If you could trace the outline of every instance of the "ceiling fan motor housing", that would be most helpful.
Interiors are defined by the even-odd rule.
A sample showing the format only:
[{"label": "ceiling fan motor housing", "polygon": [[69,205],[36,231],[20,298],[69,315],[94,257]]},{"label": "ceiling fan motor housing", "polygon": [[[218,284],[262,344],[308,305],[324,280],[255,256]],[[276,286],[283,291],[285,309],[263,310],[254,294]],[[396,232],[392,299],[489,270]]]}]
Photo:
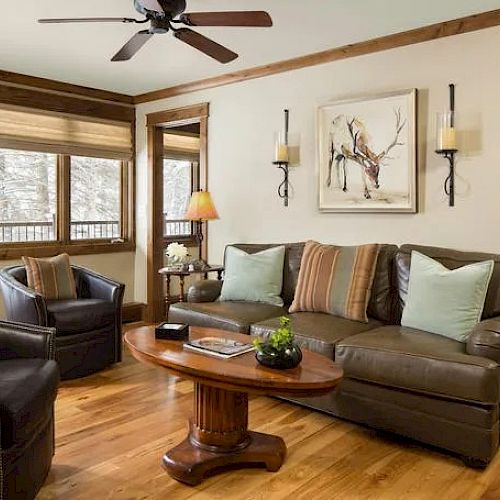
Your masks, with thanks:
[{"label": "ceiling fan motor housing", "polygon": [[150,33],[155,34],[163,34],[167,33],[170,29],[169,19],[165,18],[161,18],[159,19],[151,19],[151,26],[149,30]]}]

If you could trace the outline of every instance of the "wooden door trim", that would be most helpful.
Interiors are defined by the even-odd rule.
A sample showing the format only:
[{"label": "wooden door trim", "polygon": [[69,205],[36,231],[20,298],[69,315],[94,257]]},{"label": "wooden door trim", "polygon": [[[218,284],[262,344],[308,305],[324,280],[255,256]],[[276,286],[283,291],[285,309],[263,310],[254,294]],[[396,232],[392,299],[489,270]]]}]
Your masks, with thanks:
[{"label": "wooden door trim", "polygon": [[195,119],[200,119],[208,117],[209,113],[209,103],[195,104],[197,105],[183,107],[169,110],[165,110],[153,113],[147,115],[147,126],[159,125],[186,120]]},{"label": "wooden door trim", "polygon": [[[163,111],[147,115],[148,157],[148,188],[150,208],[148,219],[147,282],[147,310],[146,317],[148,322],[160,322],[163,318],[163,281],[158,272],[163,266],[163,169],[161,163],[163,156],[163,125],[174,122],[199,119],[200,123],[200,189],[206,190],[208,185],[208,126],[209,104],[203,103],[187,107]],[[207,235],[206,224],[203,225],[204,239],[202,250],[202,258],[207,259]]]}]

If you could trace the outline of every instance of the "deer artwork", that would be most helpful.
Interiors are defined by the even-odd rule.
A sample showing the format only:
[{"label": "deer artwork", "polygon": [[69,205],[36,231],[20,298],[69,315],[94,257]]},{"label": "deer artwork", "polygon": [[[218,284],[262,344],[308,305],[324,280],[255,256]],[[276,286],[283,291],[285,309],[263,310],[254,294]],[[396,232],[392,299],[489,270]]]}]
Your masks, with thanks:
[{"label": "deer artwork", "polygon": [[329,164],[328,169],[327,186],[332,188],[333,180],[333,170],[335,165],[337,182],[344,192],[348,192],[346,163],[352,161],[360,166],[365,199],[372,199],[369,184],[375,189],[379,189],[379,175],[381,166],[389,159],[389,153],[393,148],[404,145],[400,140],[400,135],[406,124],[406,120],[402,120],[401,109],[394,110],[396,120],[395,137],[385,150],[377,154],[371,149],[369,143],[370,139],[367,131],[362,121],[355,117],[350,118],[345,115],[338,115],[332,122],[330,133]]}]

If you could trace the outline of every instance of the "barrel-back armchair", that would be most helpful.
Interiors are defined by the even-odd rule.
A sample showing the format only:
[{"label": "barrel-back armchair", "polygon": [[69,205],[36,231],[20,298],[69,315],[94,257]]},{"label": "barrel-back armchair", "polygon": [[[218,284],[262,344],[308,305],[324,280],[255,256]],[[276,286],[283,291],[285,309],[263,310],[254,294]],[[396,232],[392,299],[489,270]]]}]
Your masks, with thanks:
[{"label": "barrel-back armchair", "polygon": [[55,329],[0,321],[0,500],[33,500],[45,480],[50,469],[54,452],[54,402],[56,398],[59,381],[58,367],[54,360]]},{"label": "barrel-back armchair", "polygon": [[47,300],[41,295],[28,287],[26,270],[24,266],[12,266],[0,270],[0,286],[8,320],[42,326],[56,328],[55,350],[62,380],[83,377],[100,370],[122,360],[122,346],[121,323],[124,285],[82,267],[72,265],[77,291],[77,299],[63,300]]}]

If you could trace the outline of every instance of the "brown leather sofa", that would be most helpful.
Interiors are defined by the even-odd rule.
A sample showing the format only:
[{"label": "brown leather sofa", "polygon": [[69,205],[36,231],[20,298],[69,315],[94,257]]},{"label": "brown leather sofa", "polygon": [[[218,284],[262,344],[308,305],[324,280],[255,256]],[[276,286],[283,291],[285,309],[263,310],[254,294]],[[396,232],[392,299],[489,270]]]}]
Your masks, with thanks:
[{"label": "brown leather sofa", "polygon": [[27,287],[26,270],[24,266],[15,266],[0,269],[0,287],[4,300],[8,320],[12,321],[56,328],[56,359],[59,365],[62,380],[80,378],[100,370],[114,363],[120,362],[122,358],[122,346],[121,323],[124,286],[92,271],[78,266],[72,266],[76,284],[78,298],[74,300],[46,300],[39,294]]},{"label": "brown leather sofa", "polygon": [[10,323],[1,321],[0,326],[0,499],[9,500],[29,500],[34,498],[44,482],[49,471],[54,453],[54,402],[56,398],[59,379],[58,367],[54,359],[55,329]]},{"label": "brown leather sofa", "polygon": [[[379,256],[372,294],[368,309],[369,323],[363,324],[320,313],[296,313],[290,315],[298,342],[309,349],[335,359],[344,369],[345,378],[336,391],[327,396],[293,401],[300,404],[379,429],[396,433],[456,453],[472,466],[484,466],[494,457],[499,443],[500,361],[500,256],[481,253],[462,252],[441,248],[405,245],[399,248],[393,245],[383,245]],[[449,268],[455,268],[482,260],[494,259],[495,267],[486,300],[483,318],[466,344],[426,332],[401,327],[400,320],[407,293],[411,253],[414,249],[441,262]],[[214,327],[266,337],[277,328],[279,316],[286,313],[286,307],[292,303],[304,244],[287,244],[283,292],[285,308],[239,302],[217,302],[222,284],[216,281],[201,281],[188,291],[188,303],[172,305],[168,319],[193,325]],[[235,245],[243,250],[253,253],[275,245]]]}]

